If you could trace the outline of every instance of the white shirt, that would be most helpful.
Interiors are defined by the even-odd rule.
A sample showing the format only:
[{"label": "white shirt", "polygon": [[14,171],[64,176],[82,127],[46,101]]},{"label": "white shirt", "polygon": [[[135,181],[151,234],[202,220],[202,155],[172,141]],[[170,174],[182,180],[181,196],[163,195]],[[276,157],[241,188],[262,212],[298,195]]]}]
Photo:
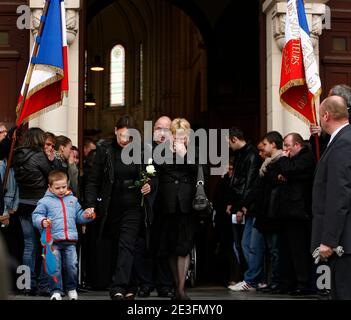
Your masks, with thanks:
[{"label": "white shirt", "polygon": [[350,124],[348,123],[345,124],[341,126],[333,132],[330,138],[329,142],[327,146],[329,146],[332,141],[342,128],[343,128],[348,125]]}]

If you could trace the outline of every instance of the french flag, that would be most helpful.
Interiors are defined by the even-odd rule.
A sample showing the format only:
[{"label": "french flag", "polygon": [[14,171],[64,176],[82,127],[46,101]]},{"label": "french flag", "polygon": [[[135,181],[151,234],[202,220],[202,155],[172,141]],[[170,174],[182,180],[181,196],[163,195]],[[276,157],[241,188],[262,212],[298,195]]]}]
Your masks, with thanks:
[{"label": "french flag", "polygon": [[[49,110],[62,104],[63,94],[68,92],[68,71],[67,48],[66,28],[64,0],[47,0],[48,7],[46,16],[41,16],[41,23],[44,24],[41,36],[37,36],[35,40],[39,47],[36,57],[32,53],[31,58],[18,102],[17,109],[17,126],[37,116],[42,112]],[[25,98],[21,111],[20,106],[23,99],[26,84],[29,84],[28,92]]]},{"label": "french flag", "polygon": [[313,47],[307,22],[303,0],[288,0],[287,5],[285,32],[285,45],[282,54],[281,81],[280,82],[280,99],[283,105],[300,118],[308,123],[316,123],[316,117],[314,105],[314,100],[321,94],[321,84],[318,70],[318,66],[314,56]]}]

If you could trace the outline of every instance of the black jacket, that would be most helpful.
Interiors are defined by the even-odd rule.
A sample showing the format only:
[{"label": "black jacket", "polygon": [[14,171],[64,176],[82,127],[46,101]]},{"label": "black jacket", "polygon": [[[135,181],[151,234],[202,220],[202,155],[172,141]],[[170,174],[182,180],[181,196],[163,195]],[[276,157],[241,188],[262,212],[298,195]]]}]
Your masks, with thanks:
[{"label": "black jacket", "polygon": [[53,169],[50,162],[47,157],[41,149],[31,149],[21,147],[15,150],[14,155],[13,165],[15,176],[19,189],[19,199],[25,199],[38,200],[43,197],[48,187],[48,180],[47,180],[49,172]]},{"label": "black jacket", "polygon": [[284,176],[288,180],[279,186],[279,218],[297,220],[311,220],[312,188],[313,176],[315,168],[315,163],[314,156],[311,150],[308,146],[304,146],[296,156],[290,158],[286,157],[282,157],[277,161],[278,169],[278,173]]},{"label": "black jacket", "polygon": [[261,231],[273,232],[279,230],[279,221],[278,217],[280,200],[280,187],[282,182],[277,179],[280,169],[278,164],[279,158],[277,160],[268,164],[264,176],[259,176],[253,189],[254,198],[255,198],[252,211],[253,211],[256,218],[255,227]]},{"label": "black jacket", "polygon": [[256,182],[257,178],[261,164],[261,159],[258,154],[257,150],[250,144],[246,144],[245,146],[238,150],[234,152],[234,173],[231,180],[230,185],[231,191],[231,203],[234,207],[234,211],[239,210],[243,207],[249,208],[251,205],[252,198],[250,195],[254,190],[255,180]]},{"label": "black jacket", "polygon": [[256,217],[254,226],[262,232],[277,232],[280,228],[279,210],[281,193],[280,188],[283,182],[278,180],[278,175],[282,173],[279,164],[279,158],[275,157],[267,166],[263,176],[258,175],[253,187],[253,191],[250,195],[250,199],[252,199],[251,214]]},{"label": "black jacket", "polygon": [[[111,142],[107,142],[97,147],[91,171],[85,179],[85,199],[84,204],[86,208],[92,207],[96,208],[96,213],[102,217],[106,217],[109,212],[113,194],[113,190],[120,184],[124,182],[116,180],[116,175],[115,160],[118,146],[115,140]],[[144,169],[145,165],[136,165],[139,173]],[[150,183],[152,192],[154,191],[154,178],[152,178]],[[139,194],[139,190],[134,189],[130,191],[135,191]],[[148,195],[145,199],[148,206]]]},{"label": "black jacket", "polygon": [[346,254],[351,254],[351,155],[351,126],[347,124],[334,138],[323,154],[317,166],[315,174],[312,195],[312,212],[313,216],[312,225],[312,231],[311,252],[322,243],[333,248],[342,245]]},{"label": "black jacket", "polygon": [[192,203],[195,193],[198,167],[197,162],[197,156],[194,163],[187,163],[187,154],[184,158],[184,164],[177,164],[176,161],[177,156],[174,152],[173,157],[173,162],[169,164],[156,165],[156,169],[159,181],[157,200],[163,214],[171,214],[176,213],[179,208],[182,213],[189,213],[193,212]]}]

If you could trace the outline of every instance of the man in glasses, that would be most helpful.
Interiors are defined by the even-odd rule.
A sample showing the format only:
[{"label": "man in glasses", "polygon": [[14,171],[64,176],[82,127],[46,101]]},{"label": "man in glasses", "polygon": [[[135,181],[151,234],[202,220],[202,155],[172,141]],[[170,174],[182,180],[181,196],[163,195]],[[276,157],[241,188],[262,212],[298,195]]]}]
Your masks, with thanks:
[{"label": "man in glasses", "polygon": [[162,116],[155,122],[154,129],[154,142],[157,144],[163,143],[169,139],[171,135],[170,132],[171,121],[172,122],[170,118],[166,116]]},{"label": "man in glasses", "polygon": [[[156,199],[155,200],[153,207],[153,221],[151,231],[151,255],[150,252],[145,254],[146,250],[145,249],[146,244],[142,244],[142,239],[139,239],[139,244],[136,256],[136,263],[135,263],[140,286],[138,294],[139,297],[149,297],[155,286],[159,297],[171,298],[174,294],[173,290],[172,277],[171,271],[167,259],[161,258],[158,257],[158,249],[159,241],[158,237],[160,225],[160,205]],[[153,133],[153,141],[152,148],[153,150],[159,145],[168,141],[171,137],[170,128],[172,120],[167,116],[161,116],[155,123]]]}]

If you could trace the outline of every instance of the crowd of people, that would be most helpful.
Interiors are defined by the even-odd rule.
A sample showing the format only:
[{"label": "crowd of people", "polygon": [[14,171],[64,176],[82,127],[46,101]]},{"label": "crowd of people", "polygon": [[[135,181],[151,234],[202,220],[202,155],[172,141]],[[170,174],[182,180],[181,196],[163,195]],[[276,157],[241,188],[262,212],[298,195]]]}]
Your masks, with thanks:
[{"label": "crowd of people", "polygon": [[[29,267],[31,273],[29,289],[19,292],[30,295],[48,295],[54,300],[60,300],[66,291],[70,299],[78,299],[78,284],[86,283],[95,288],[109,288],[111,300],[133,299],[137,295],[147,297],[153,289],[157,290],[158,296],[183,300],[190,299],[185,291],[185,278],[189,264],[189,254],[194,244],[196,222],[192,214],[192,200],[194,195],[197,175],[197,164],[186,162],[190,123],[181,117],[173,120],[165,116],[158,119],[154,127],[154,141],[149,147],[151,151],[160,144],[165,144],[164,157],[171,157],[163,164],[156,164],[156,175],[151,176],[140,185],[136,184],[145,168],[142,150],[142,163],[127,164],[123,161],[122,150],[132,142],[130,130],[136,128],[135,121],[131,116],[125,115],[118,120],[115,127],[115,139],[96,142],[88,137],[84,144],[83,171],[79,172],[79,160],[78,149],[72,146],[71,140],[64,136],[56,136],[39,128],[30,128],[22,135],[17,133],[18,139],[14,154],[13,161],[2,196],[5,205],[2,216],[3,232],[10,253],[16,261]],[[50,226],[53,246],[56,253],[57,277],[52,278],[44,271],[41,253],[40,234]],[[11,139],[7,134],[1,144],[1,154],[5,169]],[[76,270],[80,258],[80,271]],[[177,158],[181,159],[183,164],[178,163]]]},{"label": "crowd of people", "polygon": [[[265,293],[278,294],[304,295],[314,293],[334,299],[351,299],[351,287],[349,271],[349,254],[350,236],[349,232],[350,200],[350,169],[348,153],[350,149],[349,138],[349,113],[351,105],[351,88],[346,85],[337,85],[331,89],[328,98],[322,102],[319,111],[321,126],[311,125],[311,138],[306,142],[299,133],[292,132],[283,137],[279,132],[273,131],[267,133],[258,144],[256,148],[245,140],[243,132],[237,128],[230,129],[229,142],[234,157],[229,164],[229,170],[222,178],[218,186],[215,198],[216,215],[214,221],[217,231],[220,247],[227,263],[226,279],[229,290],[242,292],[257,291]],[[332,277],[324,281],[332,286],[318,286],[318,265],[328,263]],[[322,155],[319,161],[316,152],[314,135],[317,135]],[[334,254],[340,248],[343,255]]]},{"label": "crowd of people", "polygon": [[[85,138],[82,158],[68,137],[55,135],[35,127],[25,130],[13,128],[8,132],[6,126],[0,122],[0,172],[5,184],[1,184],[1,231],[14,265],[27,265],[30,270],[30,286],[18,292],[12,284],[16,294],[47,295],[53,300],[61,300],[65,293],[71,301],[78,299],[78,292],[90,287],[109,290],[111,300],[130,300],[137,296],[148,297],[155,288],[159,297],[189,301],[185,283],[199,222],[192,205],[196,189],[199,155],[195,152],[195,161],[190,161],[188,150],[191,125],[186,119],[163,116],[155,122],[153,140],[141,153],[141,162],[125,163],[123,154],[133,140],[131,130],[138,128],[132,116],[124,115],[116,122],[114,139],[96,141],[91,138]],[[318,259],[331,268],[331,297],[335,299],[351,299],[350,254],[350,225],[351,167],[349,163],[351,148],[351,134],[348,109],[351,105],[351,87],[340,85],[333,88],[318,110],[322,127],[311,126],[311,133],[319,137],[323,154],[318,162],[314,149],[315,137],[306,142],[299,133],[291,132],[283,137],[278,131],[267,132],[256,146],[246,140],[244,132],[235,126],[229,130],[228,143],[232,153],[226,172],[219,180],[212,200],[214,205],[213,222],[219,249],[225,256],[227,290],[244,292],[257,291],[273,294],[305,295],[317,291],[329,293],[316,285],[317,272],[312,253],[318,251]],[[48,274],[42,256],[41,234],[51,232],[56,265],[55,274]],[[164,162],[149,160],[144,157],[161,147]],[[12,164],[6,171],[12,136],[17,138]],[[333,253],[340,247],[339,254]]]}]

